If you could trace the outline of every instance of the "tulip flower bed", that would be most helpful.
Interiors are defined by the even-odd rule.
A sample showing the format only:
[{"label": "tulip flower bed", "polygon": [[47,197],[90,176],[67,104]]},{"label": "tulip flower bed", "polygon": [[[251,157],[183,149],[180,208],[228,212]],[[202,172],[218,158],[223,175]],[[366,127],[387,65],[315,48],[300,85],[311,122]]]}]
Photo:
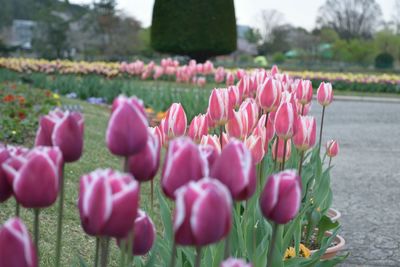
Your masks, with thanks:
[{"label": "tulip flower bed", "polygon": [[[347,256],[327,255],[326,251],[338,246],[339,222],[331,220],[328,213],[332,200],[329,174],[332,167],[332,158],[336,156],[339,148],[336,140],[328,142],[324,156],[320,157],[324,117],[333,99],[332,85],[328,83],[321,83],[317,91],[318,102],[323,108],[318,140],[316,119],[308,115],[313,94],[312,83],[307,80],[292,80],[275,68],[270,71],[256,71],[250,76],[244,75],[236,86],[212,90],[205,113],[194,117],[188,127],[186,111],[180,103],[173,103],[158,126],[149,127],[143,102],[135,97],[119,96],[113,100],[109,122],[99,123],[99,116],[104,116],[104,110],[82,114],[75,111],[56,109],[41,118],[35,141],[35,147],[31,149],[3,146],[0,155],[0,199],[11,217],[11,209],[15,206],[15,217],[6,221],[0,229],[0,266],[37,266],[39,261],[46,266],[58,266],[65,256],[64,251],[75,245],[68,240],[74,235],[86,245],[76,244],[80,249],[74,260],[81,266],[107,266],[109,262],[116,266],[254,266],[332,266],[344,260]],[[55,204],[58,197],[57,212],[52,215],[54,232],[44,240],[42,232],[50,230],[40,226],[42,213],[46,216],[49,207]],[[93,163],[78,170],[73,167],[83,154],[81,162],[87,161]],[[78,215],[83,232],[68,217]],[[23,222],[18,216],[22,214],[34,219]],[[84,131],[88,144],[83,155]],[[106,147],[99,145],[99,138],[105,140]],[[30,226],[31,236],[25,225]],[[75,180],[80,177],[79,187]],[[160,168],[160,179],[156,178]],[[90,248],[94,253],[86,253]],[[63,241],[67,240],[68,248]]]},{"label": "tulip flower bed", "polygon": [[59,104],[59,96],[48,90],[43,90],[31,89],[26,85],[4,82],[0,84],[0,139],[7,143],[22,143],[27,142],[34,137],[38,122],[38,117],[49,112],[49,110]]}]

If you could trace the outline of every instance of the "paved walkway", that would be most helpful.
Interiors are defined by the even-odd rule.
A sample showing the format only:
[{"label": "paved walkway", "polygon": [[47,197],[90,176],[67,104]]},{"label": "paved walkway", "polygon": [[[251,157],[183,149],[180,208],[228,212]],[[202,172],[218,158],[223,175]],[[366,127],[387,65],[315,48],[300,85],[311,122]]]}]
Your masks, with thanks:
[{"label": "paved walkway", "polygon": [[[334,194],[334,201],[333,206],[343,213],[341,221],[342,227],[341,234],[346,240],[346,248],[351,254],[343,266],[400,266],[400,103],[389,102],[342,101],[338,100],[326,109],[326,126],[323,140],[334,138],[339,140],[341,150],[339,156],[332,161],[335,167],[332,171],[332,183]],[[319,119],[321,108],[314,102],[312,113]]]}]

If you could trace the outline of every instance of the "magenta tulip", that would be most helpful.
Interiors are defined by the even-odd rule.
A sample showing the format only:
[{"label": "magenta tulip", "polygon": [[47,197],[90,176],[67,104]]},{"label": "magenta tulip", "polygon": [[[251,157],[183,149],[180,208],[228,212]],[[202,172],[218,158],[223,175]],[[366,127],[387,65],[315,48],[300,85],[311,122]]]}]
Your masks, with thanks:
[{"label": "magenta tulip", "polygon": [[193,139],[196,143],[200,142],[203,136],[208,134],[208,121],[207,116],[203,114],[199,114],[199,115],[194,117],[189,127],[188,136]]},{"label": "magenta tulip", "polygon": [[71,162],[76,161],[81,157],[83,149],[83,143],[84,121],[82,114],[77,112],[62,111],[59,109],[52,111],[47,115],[40,118],[40,124],[35,141],[35,146],[58,146],[62,152],[63,156],[65,162]]},{"label": "magenta tulip", "polygon": [[177,189],[190,181],[195,181],[200,179],[205,176],[208,171],[208,165],[206,159],[202,155],[198,146],[189,138],[185,137],[181,137],[171,141],[168,148],[167,154],[165,158],[161,180],[162,189],[168,198],[175,199],[175,191]]},{"label": "magenta tulip", "polygon": [[[133,239],[132,254],[135,255],[144,255],[148,253],[151,249],[154,243],[156,235],[156,230],[153,222],[151,219],[143,210],[139,209],[135,220],[133,229],[134,233]],[[118,245],[120,245],[122,240],[128,241],[126,237],[118,240]]]},{"label": "magenta tulip", "polygon": [[314,117],[308,116],[299,116],[296,121],[295,124],[295,133],[293,137],[293,142],[297,149],[302,150],[300,151],[305,151],[314,146],[316,141],[316,120]]},{"label": "magenta tulip", "polygon": [[246,262],[245,260],[233,258],[228,258],[220,264],[220,267],[252,267],[252,264]]},{"label": "magenta tulip", "polygon": [[175,236],[175,240],[177,244],[182,245],[203,246],[217,242],[226,236],[230,232],[232,221],[232,201],[228,189],[221,183],[214,179],[208,178],[204,178],[196,182],[191,182],[183,186],[176,191],[176,205],[174,215],[173,225]]},{"label": "magenta tulip", "polygon": [[182,136],[186,133],[187,123],[187,119],[186,114],[181,104],[179,103],[173,103],[167,111],[165,119],[164,132],[168,139],[171,139],[175,137]]},{"label": "magenta tulip", "polygon": [[232,138],[227,145],[225,145],[220,156],[216,161],[211,171],[211,177],[216,178],[226,185],[230,191],[234,200],[245,200],[251,197],[255,193],[256,179],[256,167],[252,158],[252,154],[243,143]]},{"label": "magenta tulip", "polygon": [[136,217],[137,213],[139,198],[139,183],[129,174],[122,173],[109,169],[99,169],[82,176],[80,180],[80,187],[78,204],[82,226],[87,234],[95,236],[107,236],[119,238],[125,237],[131,229]]},{"label": "magenta tulip", "polygon": [[112,112],[108,125],[106,133],[106,142],[109,149],[114,155],[117,155],[127,157],[139,152],[146,146],[148,134],[148,123],[143,105],[143,102],[135,97],[128,98],[124,96],[120,96],[113,101]]},{"label": "magenta tulip", "polygon": [[2,145],[0,145],[0,203],[6,201],[12,194],[12,187],[7,180],[6,174],[3,170],[2,165],[10,156],[10,154],[6,147]]},{"label": "magenta tulip", "polygon": [[329,83],[322,82],[319,87],[317,91],[317,99],[320,105],[324,106],[328,106],[333,100],[333,94],[332,85]]},{"label": "magenta tulip", "polygon": [[36,250],[34,246],[31,238],[26,227],[23,223],[19,218],[12,218],[7,220],[4,224],[0,229],[0,267],[38,267],[38,260]]},{"label": "magenta tulip", "polygon": [[297,214],[300,207],[301,199],[301,178],[297,174],[295,170],[288,170],[272,175],[268,178],[267,182],[260,197],[260,205],[263,215],[268,219],[280,224],[285,224],[294,218]]},{"label": "magenta tulip", "polygon": [[131,174],[135,177],[135,179],[141,182],[147,181],[153,179],[157,172],[159,168],[160,158],[160,149],[161,149],[158,137],[153,134],[149,131],[149,135],[147,139],[147,143],[145,148],[138,153],[133,155],[128,158],[128,169]]},{"label": "magenta tulip", "polygon": [[295,117],[294,108],[292,104],[288,102],[284,102],[283,101],[276,112],[275,119],[275,124],[274,124],[276,135],[281,138],[286,139],[292,137]]},{"label": "magenta tulip", "polygon": [[59,189],[59,185],[61,173],[61,167],[63,162],[61,150],[57,147],[36,147],[24,155],[12,157],[3,163],[3,170],[5,171],[9,184],[12,185],[14,195],[17,201],[23,206],[27,208],[42,208],[50,206],[56,201]]},{"label": "magenta tulip", "polygon": [[338,141],[334,140],[329,140],[326,145],[326,152],[327,156],[331,158],[336,157],[339,152],[339,145]]},{"label": "magenta tulip", "polygon": [[275,111],[278,107],[280,103],[281,95],[281,90],[279,86],[276,84],[278,83],[274,78],[270,77],[265,80],[263,84],[259,85],[257,91],[257,97],[258,105],[266,112],[268,112]]}]

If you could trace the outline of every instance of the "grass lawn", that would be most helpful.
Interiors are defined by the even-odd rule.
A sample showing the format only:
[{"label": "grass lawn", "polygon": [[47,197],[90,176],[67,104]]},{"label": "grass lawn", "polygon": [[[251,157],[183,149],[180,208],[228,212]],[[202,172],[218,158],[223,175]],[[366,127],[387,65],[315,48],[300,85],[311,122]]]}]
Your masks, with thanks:
[{"label": "grass lawn", "polygon": [[[78,162],[66,165],[65,172],[66,183],[63,236],[63,243],[62,266],[79,266],[79,254],[91,267],[94,253],[95,239],[86,235],[81,227],[77,205],[78,189],[80,176],[97,168],[104,168],[109,167],[121,170],[122,160],[110,154],[105,145],[105,132],[109,115],[109,110],[105,107],[92,105],[82,101],[76,100],[63,99],[63,104],[78,104],[83,107],[85,119],[85,132],[84,153],[82,157]],[[56,226],[57,218],[57,202],[53,207],[43,210],[40,215],[40,254],[41,262],[40,266],[52,267],[54,266]],[[0,204],[0,222],[3,222],[14,215],[14,210],[15,204],[14,199],[10,199],[5,203]],[[32,233],[33,219],[33,211],[22,209],[21,216],[24,221],[27,225]],[[111,245],[112,250],[110,266],[118,266],[116,264],[119,254],[116,249],[115,243],[112,240]],[[150,186],[147,182],[142,188],[142,199],[144,203],[149,201],[146,201]]]}]

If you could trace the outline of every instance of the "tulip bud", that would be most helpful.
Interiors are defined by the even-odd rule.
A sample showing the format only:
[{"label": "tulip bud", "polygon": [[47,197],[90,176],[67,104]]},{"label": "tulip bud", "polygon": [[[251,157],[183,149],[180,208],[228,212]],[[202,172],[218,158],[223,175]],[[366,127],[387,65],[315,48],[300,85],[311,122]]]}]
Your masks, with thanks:
[{"label": "tulip bud", "polygon": [[208,134],[208,120],[206,115],[200,114],[199,115],[194,117],[189,127],[188,136],[194,140],[196,142],[201,142],[199,141],[203,138],[202,137]]},{"label": "tulip bud", "polygon": [[[291,139],[288,139],[285,141],[281,138],[276,138],[272,146],[272,156],[273,160],[277,160],[277,162],[281,163],[283,162],[284,154],[284,141],[285,143],[286,141],[286,145],[285,162],[287,162],[288,161],[291,155]],[[278,151],[277,149],[276,151],[277,140],[279,139],[278,144]],[[277,151],[277,159],[275,152]]]},{"label": "tulip bud", "polygon": [[310,112],[311,108],[311,102],[307,104],[304,105],[297,101],[296,102],[297,114],[304,116],[305,116]]},{"label": "tulip bud", "polygon": [[281,91],[277,84],[277,81],[271,77],[265,80],[263,84],[259,85],[257,89],[257,100],[259,105],[265,112],[269,112],[273,111],[277,109],[279,105],[281,97]]},{"label": "tulip bud", "polygon": [[173,140],[169,145],[163,168],[161,180],[162,188],[167,197],[174,199],[174,194],[177,189],[190,181],[196,181],[205,176],[208,171],[208,165],[201,153],[198,146],[196,146],[190,138],[185,137],[181,137]]},{"label": "tulip bud", "polygon": [[228,120],[233,108],[230,102],[229,97],[229,93],[227,89],[213,89],[210,96],[209,100],[208,113],[211,120],[218,124],[225,124]]},{"label": "tulip bud", "polygon": [[35,142],[35,146],[55,146],[59,147],[63,154],[64,162],[71,162],[76,161],[81,157],[83,149],[83,143],[84,121],[82,114],[77,112],[70,112],[68,111],[64,112],[58,109],[57,109],[40,118],[38,133],[37,131]]},{"label": "tulip bud", "polygon": [[264,147],[265,143],[263,143],[263,140],[261,136],[251,135],[247,137],[244,142],[246,146],[250,151],[254,160],[255,164],[257,164],[262,161],[263,158],[265,153]]},{"label": "tulip bud", "polygon": [[36,250],[33,244],[32,240],[26,227],[23,223],[19,218],[12,218],[7,220],[4,224],[0,229],[0,267],[38,267],[38,260]]},{"label": "tulip bud", "polygon": [[187,126],[187,118],[184,110],[181,104],[179,103],[173,103],[169,109],[168,110],[166,115],[164,128],[164,132],[168,138],[169,139],[180,136],[182,136],[185,134]]},{"label": "tulip bud", "polygon": [[135,177],[135,179],[141,182],[147,181],[153,179],[157,172],[159,167],[160,159],[160,149],[161,149],[158,137],[154,135],[149,131],[149,135],[147,141],[146,147],[138,153],[133,155],[128,158],[128,169],[131,174]]},{"label": "tulip bud", "polygon": [[272,69],[271,67],[271,73],[273,76],[279,74],[279,70],[277,66],[276,65],[273,65]]},{"label": "tulip bud", "polygon": [[93,236],[106,236],[120,238],[125,237],[131,229],[136,217],[137,213],[139,198],[139,183],[129,174],[122,173],[109,169],[98,169],[90,173],[82,176],[80,180],[80,187],[78,204],[82,226],[86,233]]},{"label": "tulip bud", "polygon": [[317,99],[320,105],[324,106],[328,106],[333,100],[333,92],[331,83],[328,83],[322,82],[319,87],[317,91]]},{"label": "tulip bud", "polygon": [[228,72],[226,76],[226,85],[229,86],[233,85],[235,81],[235,77],[233,73]]},{"label": "tulip bud", "polygon": [[299,80],[296,91],[296,95],[298,102],[302,104],[303,105],[310,103],[312,100],[313,95],[313,91],[312,84],[310,80]]},{"label": "tulip bud", "polygon": [[239,106],[241,102],[243,96],[242,95],[242,94],[237,86],[230,86],[228,89],[229,96],[230,100],[230,103],[234,106]]},{"label": "tulip bud", "polygon": [[231,228],[232,220],[232,201],[228,190],[223,184],[216,180],[211,178],[204,178],[196,182],[192,181],[178,189],[176,192],[176,205],[174,213],[173,228],[174,230],[176,243],[180,245],[184,245],[203,246],[217,242],[228,235]]},{"label": "tulip bud", "polygon": [[[156,235],[156,230],[153,222],[151,219],[143,210],[139,209],[135,220],[133,229],[134,233],[132,251],[133,255],[144,255],[148,253],[151,249],[154,243]],[[127,236],[123,239],[119,239],[117,240],[119,246],[123,240],[128,243]]]},{"label": "tulip bud", "polygon": [[225,126],[226,131],[229,136],[230,137],[234,137],[240,139],[244,139],[247,134],[247,125],[248,125],[247,121],[247,117],[245,111],[241,110],[237,111],[233,111],[233,115]]},{"label": "tulip bud", "polygon": [[293,142],[297,149],[304,151],[308,150],[310,148],[315,145],[316,139],[316,121],[314,117],[308,116],[299,116],[296,121],[295,126],[295,133],[293,137]]},{"label": "tulip bud", "polygon": [[337,140],[331,140],[327,142],[326,148],[326,152],[327,156],[332,158],[337,156],[337,155],[339,152],[339,144]]},{"label": "tulip bud", "polygon": [[159,129],[161,128],[161,124],[160,126],[153,127],[149,127],[149,132],[156,136],[159,142],[160,146],[160,147],[164,145],[164,137],[163,130]]},{"label": "tulip bud", "polygon": [[17,201],[23,206],[27,208],[42,208],[50,206],[56,201],[58,193],[62,161],[62,151],[57,147],[36,147],[26,154],[19,156],[12,157],[3,163],[3,169],[6,173],[9,184],[12,185],[14,195]]},{"label": "tulip bud", "polygon": [[[208,168],[206,169],[210,170],[218,157],[220,153],[215,147],[211,145],[206,144],[204,145],[199,145],[200,152],[203,158],[205,159],[208,164]],[[206,172],[207,176],[209,174],[208,171]]]},{"label": "tulip bud", "polygon": [[12,194],[12,186],[8,183],[7,179],[6,174],[3,170],[2,165],[10,156],[10,154],[6,148],[2,145],[0,145],[0,203],[3,202],[9,198]]},{"label": "tulip bud", "polygon": [[252,267],[252,264],[248,263],[245,261],[241,259],[231,258],[229,258],[227,259],[221,263],[220,267]]},{"label": "tulip bud", "polygon": [[241,80],[237,83],[237,87],[239,91],[239,95],[243,96],[242,97],[249,94],[249,86],[250,80],[248,76],[245,76],[240,79]]},{"label": "tulip bud", "polygon": [[230,191],[232,196],[236,200],[245,200],[251,197],[255,191],[256,181],[256,174],[255,165],[251,153],[242,142],[234,139],[231,139],[229,143],[224,147],[220,156],[216,161],[211,171],[211,177],[216,178],[226,185]]},{"label": "tulip bud", "polygon": [[120,96],[114,100],[113,104],[111,117],[109,121],[106,133],[106,142],[109,149],[114,155],[117,155],[127,157],[139,152],[146,146],[148,135],[148,122],[145,113],[142,101],[134,97],[128,98],[124,96]]},{"label": "tulip bud", "polygon": [[247,122],[246,129],[246,135],[253,130],[253,129],[257,123],[259,115],[259,108],[256,103],[254,99],[248,98],[241,105],[239,109],[240,111],[244,112],[244,113],[246,117],[246,124]]},{"label": "tulip bud", "polygon": [[219,154],[221,151],[221,146],[219,138],[217,135],[206,135],[202,137],[200,144],[205,145],[209,145],[215,148]]},{"label": "tulip bud", "polygon": [[272,175],[268,178],[267,182],[260,197],[260,206],[264,217],[279,224],[285,224],[294,218],[297,214],[300,207],[301,199],[301,179],[295,170],[288,170]]},{"label": "tulip bud", "polygon": [[283,102],[279,107],[276,113],[275,118],[275,124],[274,124],[276,135],[281,138],[286,139],[292,137],[293,133],[293,129],[295,116],[293,106],[291,103],[287,102]]}]

